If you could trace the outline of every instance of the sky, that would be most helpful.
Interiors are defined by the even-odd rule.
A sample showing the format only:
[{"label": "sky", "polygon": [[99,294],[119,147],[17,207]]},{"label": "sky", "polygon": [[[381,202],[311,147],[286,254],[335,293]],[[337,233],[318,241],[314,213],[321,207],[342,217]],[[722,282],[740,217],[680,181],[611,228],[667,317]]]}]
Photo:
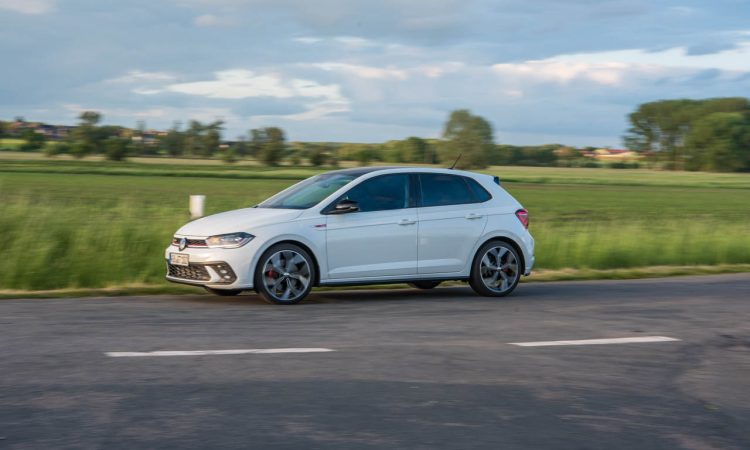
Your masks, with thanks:
[{"label": "sky", "polygon": [[750,3],[746,0],[677,1],[603,0],[149,0],[0,0],[0,119],[19,117],[52,123],[73,124],[82,110],[100,110],[106,123],[133,127],[142,120],[151,128],[166,129],[175,122],[224,120],[224,138],[233,140],[255,127],[281,126],[292,141],[379,142],[411,136],[438,137],[451,110],[468,109],[491,122],[497,143],[521,145],[556,143],[580,146],[622,146],[621,138],[627,128],[627,117],[640,103],[662,99],[750,96]]}]

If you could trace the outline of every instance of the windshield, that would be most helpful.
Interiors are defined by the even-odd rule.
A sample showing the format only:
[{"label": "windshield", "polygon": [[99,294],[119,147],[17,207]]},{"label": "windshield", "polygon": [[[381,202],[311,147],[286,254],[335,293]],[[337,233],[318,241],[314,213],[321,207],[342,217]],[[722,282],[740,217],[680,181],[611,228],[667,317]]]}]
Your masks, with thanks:
[{"label": "windshield", "polygon": [[257,207],[264,208],[289,209],[307,209],[316,205],[327,197],[359,176],[359,174],[343,173],[327,173],[310,178],[292,186],[261,203]]}]

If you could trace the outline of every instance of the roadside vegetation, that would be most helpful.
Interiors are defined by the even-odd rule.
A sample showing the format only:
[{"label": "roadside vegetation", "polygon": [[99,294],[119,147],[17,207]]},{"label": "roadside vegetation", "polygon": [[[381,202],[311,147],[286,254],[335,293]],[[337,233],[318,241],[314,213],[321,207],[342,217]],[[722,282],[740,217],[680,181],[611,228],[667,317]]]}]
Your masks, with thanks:
[{"label": "roadside vegetation", "polygon": [[[163,251],[175,230],[188,220],[187,199],[189,194],[206,194],[208,214],[252,205],[319,169],[303,168],[249,168],[235,179],[231,169],[219,167],[208,172],[227,176],[204,177],[205,165],[171,167],[185,176],[165,176],[160,165],[129,163],[125,166],[139,175],[110,176],[105,170],[116,170],[110,165],[72,161],[74,169],[87,164],[105,173],[65,173],[57,163],[24,162],[35,169],[17,172],[18,162],[0,162],[0,225],[6,242],[0,264],[0,291],[99,288],[130,286],[138,292],[170,291],[164,279]],[[725,181],[715,175],[636,171],[622,184],[616,184],[623,171],[607,170],[491,167],[488,171],[504,179],[503,185],[531,211],[531,230],[537,240],[538,269],[550,279],[644,276],[648,267],[660,266],[657,274],[684,273],[694,266],[696,273],[737,271],[750,269],[750,187],[746,176],[727,174]]]}]

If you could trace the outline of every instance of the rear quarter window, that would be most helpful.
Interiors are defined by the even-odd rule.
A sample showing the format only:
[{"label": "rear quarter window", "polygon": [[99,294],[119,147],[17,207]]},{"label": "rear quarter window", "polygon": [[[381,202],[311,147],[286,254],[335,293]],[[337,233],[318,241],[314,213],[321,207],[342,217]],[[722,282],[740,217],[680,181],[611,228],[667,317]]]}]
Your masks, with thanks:
[{"label": "rear quarter window", "polygon": [[483,187],[475,180],[470,178],[465,178],[466,182],[468,183],[469,187],[474,195],[477,202],[482,203],[487,201],[491,199],[492,195]]}]

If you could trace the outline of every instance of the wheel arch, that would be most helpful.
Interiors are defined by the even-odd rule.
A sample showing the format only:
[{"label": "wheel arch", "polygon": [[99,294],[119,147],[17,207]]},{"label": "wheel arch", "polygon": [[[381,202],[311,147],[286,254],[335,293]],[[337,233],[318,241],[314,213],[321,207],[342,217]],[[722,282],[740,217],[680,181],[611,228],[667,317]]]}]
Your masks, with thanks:
[{"label": "wheel arch", "polygon": [[320,266],[316,254],[309,245],[299,240],[295,240],[294,238],[288,238],[277,241],[275,241],[266,246],[260,253],[252,268],[253,280],[255,276],[258,264],[261,264],[261,260],[260,256],[265,253],[271,248],[277,245],[286,244],[290,244],[295,245],[303,249],[311,256],[315,271],[315,278],[313,281],[313,286],[319,286],[320,280]]},{"label": "wheel arch", "polygon": [[520,259],[521,265],[521,274],[525,274],[526,266],[525,256],[521,247],[515,240],[508,236],[493,236],[486,239],[478,246],[474,254],[472,261],[470,273],[473,271],[473,262],[477,255],[480,249],[485,245],[490,242],[497,241],[505,242],[512,246],[518,255]]}]

